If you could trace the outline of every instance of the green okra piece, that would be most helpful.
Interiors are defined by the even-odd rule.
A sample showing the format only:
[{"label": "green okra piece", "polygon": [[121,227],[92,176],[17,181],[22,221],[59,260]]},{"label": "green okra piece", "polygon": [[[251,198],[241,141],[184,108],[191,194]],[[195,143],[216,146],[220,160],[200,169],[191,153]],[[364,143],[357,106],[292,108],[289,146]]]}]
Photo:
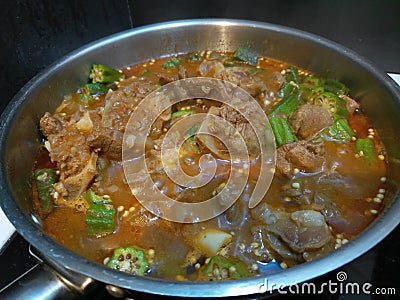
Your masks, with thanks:
[{"label": "green okra piece", "polygon": [[359,154],[361,158],[362,157],[366,159],[368,163],[369,163],[373,162],[376,157],[375,145],[373,141],[374,140],[372,140],[368,138],[358,138],[355,144],[355,148],[356,154]]},{"label": "green okra piece", "polygon": [[330,140],[337,142],[343,143],[344,142],[349,142],[354,135],[355,134],[353,130],[348,123],[346,119],[338,119],[330,126],[322,131],[321,137]]},{"label": "green okra piece", "polygon": [[86,231],[88,235],[93,235],[97,237],[102,237],[112,233],[115,229],[114,219],[115,215],[115,210],[112,204],[91,204],[87,211],[85,220],[86,224]]},{"label": "green okra piece", "polygon": [[149,269],[149,264],[147,260],[143,251],[132,246],[124,248],[123,247],[115,249],[111,258],[106,264],[108,267],[131,274],[140,276],[144,276]]},{"label": "green okra piece", "polygon": [[34,175],[37,187],[39,200],[43,209],[46,213],[50,212],[54,206],[52,195],[53,187],[56,181],[56,175],[55,170],[48,168],[38,169],[34,170]]},{"label": "green okra piece", "polygon": [[315,97],[314,100],[314,104],[322,106],[322,107],[330,112],[333,116],[335,120],[341,119],[343,118],[347,118],[349,113],[347,109],[347,104],[345,100],[330,92],[323,92]]},{"label": "green okra piece", "polygon": [[117,70],[105,65],[101,64],[93,64],[93,65],[90,72],[89,77],[92,81],[92,83],[111,83],[117,81],[123,77],[124,75]]},{"label": "green okra piece", "polygon": [[179,118],[185,116],[193,114],[193,111],[191,110],[179,110],[171,114],[171,121],[175,121],[174,120]]},{"label": "green okra piece", "polygon": [[300,103],[297,97],[297,95],[293,94],[292,94],[287,97],[281,100],[272,110],[269,114],[269,116],[284,116],[288,117],[295,111],[296,111]]},{"label": "green okra piece", "polygon": [[181,60],[176,57],[172,57],[174,58],[168,60],[162,64],[162,68],[165,69],[174,69],[179,65],[182,63]]},{"label": "green okra piece", "polygon": [[101,83],[91,83],[84,85],[82,88],[83,92],[86,94],[94,95],[107,93],[110,88],[111,87],[107,84]]},{"label": "green okra piece", "polygon": [[291,143],[297,141],[297,139],[295,135],[286,118],[270,118],[269,121],[274,134],[277,147],[279,147],[285,144]]},{"label": "green okra piece", "polygon": [[[202,267],[200,271],[206,277],[212,278],[216,280],[227,279],[238,279],[247,277],[252,276],[246,265],[242,261],[236,260],[232,260],[220,255],[215,255],[210,258],[209,262]],[[226,274],[226,278],[222,277],[222,274]],[[214,271],[218,268],[218,272]]]},{"label": "green okra piece", "polygon": [[330,79],[327,79],[323,80],[323,85],[322,85],[327,92],[329,92],[333,93],[337,95],[347,95],[349,92],[349,90],[346,85],[336,80]]},{"label": "green okra piece", "polygon": [[238,47],[236,51],[235,51],[233,55],[233,59],[236,60],[244,62],[250,65],[257,65],[258,63],[258,56],[247,49],[243,47]]}]

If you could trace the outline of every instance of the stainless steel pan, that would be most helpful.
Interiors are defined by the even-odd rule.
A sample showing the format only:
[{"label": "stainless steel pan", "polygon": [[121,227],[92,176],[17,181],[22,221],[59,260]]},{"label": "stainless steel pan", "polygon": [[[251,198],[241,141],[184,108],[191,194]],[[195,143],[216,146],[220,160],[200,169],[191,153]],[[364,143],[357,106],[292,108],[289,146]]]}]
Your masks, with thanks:
[{"label": "stainless steel pan", "polygon": [[[399,195],[400,177],[400,142],[397,136],[400,131],[400,92],[394,81],[368,61],[346,48],[317,36],[297,30],[270,24],[235,20],[208,20],[198,19],[157,24],[126,31],[92,43],[68,55],[55,63],[31,80],[14,98],[0,117],[0,185],[1,207],[17,230],[38,251],[47,266],[36,269],[36,278],[41,278],[48,267],[58,273],[46,273],[46,283],[53,283],[51,294],[49,288],[39,284],[36,294],[50,298],[72,291],[82,293],[95,282],[106,285],[107,289],[117,295],[135,295],[139,292],[163,295],[190,297],[216,297],[259,294],[259,285],[267,280],[269,289],[279,284],[288,285],[309,280],[339,267],[353,260],[377,244],[399,223],[400,207]],[[40,142],[37,127],[39,119],[44,112],[54,110],[59,104],[63,96],[74,91],[85,83],[90,68],[93,63],[102,63],[117,67],[122,67],[152,58],[168,55],[172,53],[209,49],[214,50],[231,51],[244,44],[249,45],[252,50],[261,55],[273,57],[310,70],[322,76],[336,78],[347,84],[379,132],[387,147],[389,162],[388,186],[384,212],[359,236],[334,252],[320,259],[266,277],[257,277],[234,281],[202,283],[166,281],[133,276],[107,268],[84,258],[58,244],[44,233],[38,220],[32,211],[31,180],[31,171]],[[16,295],[14,290],[8,290],[6,295]]]}]

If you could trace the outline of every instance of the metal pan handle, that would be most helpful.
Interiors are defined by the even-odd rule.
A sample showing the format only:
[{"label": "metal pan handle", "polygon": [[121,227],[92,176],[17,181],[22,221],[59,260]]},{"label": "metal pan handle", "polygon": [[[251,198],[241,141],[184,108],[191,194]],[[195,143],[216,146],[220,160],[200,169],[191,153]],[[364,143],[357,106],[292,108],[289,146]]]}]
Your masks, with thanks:
[{"label": "metal pan handle", "polygon": [[39,252],[30,245],[29,250],[30,254],[37,259],[38,263],[32,268],[23,274],[0,291],[0,299],[25,299],[36,300],[65,299],[73,299],[82,298],[83,295],[94,288],[98,287],[99,283],[92,279],[76,273],[57,265],[46,261],[46,257],[41,255]]}]

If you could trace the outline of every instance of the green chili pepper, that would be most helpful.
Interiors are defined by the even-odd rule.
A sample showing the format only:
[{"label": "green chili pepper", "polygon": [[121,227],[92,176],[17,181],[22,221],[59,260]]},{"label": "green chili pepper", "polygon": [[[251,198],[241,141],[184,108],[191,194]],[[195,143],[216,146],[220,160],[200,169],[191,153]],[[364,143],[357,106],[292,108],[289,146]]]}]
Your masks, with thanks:
[{"label": "green chili pepper", "polygon": [[269,114],[269,116],[283,116],[288,117],[298,108],[299,104],[300,104],[298,98],[297,100],[297,95],[292,94],[280,101],[272,110]]},{"label": "green chili pepper", "polygon": [[333,93],[337,95],[347,95],[349,91],[349,89],[342,83],[338,81],[331,79],[325,79],[323,82],[323,86],[326,91]]},{"label": "green chili pepper", "polygon": [[91,235],[95,235],[97,237],[102,237],[112,233],[115,228],[114,220],[115,214],[115,210],[112,204],[91,204],[88,209],[85,220],[86,224],[86,230],[87,234]]},{"label": "green chili pepper", "polygon": [[37,187],[39,200],[43,208],[43,211],[46,213],[50,212],[54,205],[51,194],[53,190],[53,186],[56,181],[56,175],[54,170],[49,168],[42,169],[38,169],[34,171],[34,175]]},{"label": "green chili pepper", "polygon": [[347,105],[345,100],[330,92],[325,92],[318,95],[314,98],[314,103],[321,106],[330,112],[331,112],[335,120],[343,118],[347,118],[349,113],[347,109]]},{"label": "green chili pepper", "polygon": [[128,273],[140,276],[144,276],[149,269],[149,264],[145,257],[145,255],[143,251],[136,248],[132,246],[128,247],[115,249],[113,254],[109,261],[106,264],[108,267]]},{"label": "green chili pepper", "polygon": [[270,118],[269,121],[275,137],[277,147],[279,147],[285,144],[286,144],[297,141],[297,139],[295,135],[286,118]]},{"label": "green chili pepper", "polygon": [[90,70],[89,78],[92,79],[92,83],[111,83],[117,81],[123,77],[123,74],[121,73],[117,70],[102,64],[94,64],[92,67],[91,72]]},{"label": "green chili pepper", "polygon": [[258,59],[257,55],[256,55],[248,50],[248,49],[241,47],[239,47],[234,53],[233,58],[234,60],[238,60],[246,63],[250,65],[257,65],[258,63]]},{"label": "green chili pepper", "polygon": [[162,68],[165,69],[174,69],[179,65],[181,64],[181,60],[175,57],[172,57],[174,58],[168,60],[162,64]]},{"label": "green chili pepper", "polygon": [[200,269],[201,273],[206,277],[214,280],[233,279],[238,279],[247,277],[251,276],[251,274],[247,267],[242,261],[236,260],[231,260],[223,256],[217,255],[210,258],[209,262]]},{"label": "green chili pepper", "polygon": [[347,142],[351,140],[351,139],[354,135],[355,134],[353,130],[349,125],[346,119],[338,119],[330,126],[322,131],[321,137],[330,140],[343,143],[343,142]]},{"label": "green chili pepper", "polygon": [[371,139],[365,138],[360,138],[356,140],[355,146],[355,150],[357,154],[366,159],[368,163],[371,163],[376,157],[375,149],[375,145],[373,141]]}]

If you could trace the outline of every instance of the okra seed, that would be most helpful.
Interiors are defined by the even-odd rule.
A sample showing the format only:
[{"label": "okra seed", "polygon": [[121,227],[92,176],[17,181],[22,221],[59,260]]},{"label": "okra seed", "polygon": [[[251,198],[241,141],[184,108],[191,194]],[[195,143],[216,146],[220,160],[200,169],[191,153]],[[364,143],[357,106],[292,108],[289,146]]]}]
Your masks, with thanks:
[{"label": "okra seed", "polygon": [[288,266],[287,265],[285,262],[281,262],[280,264],[281,268],[286,269],[287,269]]},{"label": "okra seed", "polygon": [[229,267],[229,272],[233,273],[234,271],[235,273],[236,269],[234,266],[230,266],[232,267]]},{"label": "okra seed", "polygon": [[300,188],[300,183],[296,182],[293,182],[292,185],[293,188],[298,189]]},{"label": "okra seed", "polygon": [[286,196],[284,198],[285,203],[286,202],[291,202],[292,200],[290,197]]}]

